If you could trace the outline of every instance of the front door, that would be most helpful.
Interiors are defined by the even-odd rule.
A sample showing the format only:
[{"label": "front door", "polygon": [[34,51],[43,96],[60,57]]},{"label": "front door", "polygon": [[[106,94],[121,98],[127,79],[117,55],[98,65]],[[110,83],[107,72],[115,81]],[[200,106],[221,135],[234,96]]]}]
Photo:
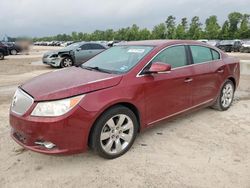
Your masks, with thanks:
[{"label": "front door", "polygon": [[83,44],[82,46],[75,51],[75,59],[76,65],[82,64],[83,63],[92,57],[92,50],[90,45],[88,44]]},{"label": "front door", "polygon": [[147,117],[147,124],[149,125],[165,118],[176,114],[187,109],[191,106],[191,98],[190,81],[192,72],[190,70],[191,66],[186,66],[189,64],[188,59],[186,53],[186,48],[184,45],[180,45],[167,48],[160,53],[154,58],[150,64],[156,62],[168,63],[172,66],[172,70],[168,73],[157,74],[147,75],[142,76],[141,79],[144,79],[145,105]]}]

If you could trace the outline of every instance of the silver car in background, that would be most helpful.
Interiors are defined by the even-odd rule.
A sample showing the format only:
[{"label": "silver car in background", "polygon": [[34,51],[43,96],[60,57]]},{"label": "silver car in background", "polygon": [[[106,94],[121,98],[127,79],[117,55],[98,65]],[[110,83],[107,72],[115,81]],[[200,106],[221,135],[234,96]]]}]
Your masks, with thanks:
[{"label": "silver car in background", "polygon": [[107,47],[99,43],[89,42],[77,42],[79,43],[74,43],[62,49],[56,51],[52,51],[48,52],[43,55],[43,63],[54,67],[63,67],[78,66],[85,62],[94,56],[107,49]]}]

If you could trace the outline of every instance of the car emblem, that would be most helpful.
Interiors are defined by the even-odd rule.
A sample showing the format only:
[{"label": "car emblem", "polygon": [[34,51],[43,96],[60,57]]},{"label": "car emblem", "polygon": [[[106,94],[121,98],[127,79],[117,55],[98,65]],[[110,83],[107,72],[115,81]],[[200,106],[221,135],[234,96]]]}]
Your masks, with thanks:
[{"label": "car emblem", "polygon": [[18,99],[16,95],[13,97],[12,105],[10,106],[15,107]]}]

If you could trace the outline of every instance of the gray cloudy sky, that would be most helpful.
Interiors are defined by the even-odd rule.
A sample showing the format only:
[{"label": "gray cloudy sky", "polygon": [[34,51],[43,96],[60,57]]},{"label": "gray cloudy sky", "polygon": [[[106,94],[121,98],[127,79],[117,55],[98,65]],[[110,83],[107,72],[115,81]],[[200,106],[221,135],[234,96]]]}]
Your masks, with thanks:
[{"label": "gray cloudy sky", "polygon": [[165,20],[168,15],[174,15],[178,22],[182,17],[186,17],[190,18],[196,15],[200,17],[202,22],[210,15],[217,15],[220,23],[225,20],[228,14],[233,11],[237,11],[250,14],[250,0],[164,0],[1,0],[0,23],[0,37],[6,34],[9,36],[44,36],[53,35],[61,33],[70,33],[73,31],[91,32],[97,29],[104,30],[109,28],[118,29],[122,27],[130,26],[134,23],[142,27],[146,27],[150,29],[155,25]]}]

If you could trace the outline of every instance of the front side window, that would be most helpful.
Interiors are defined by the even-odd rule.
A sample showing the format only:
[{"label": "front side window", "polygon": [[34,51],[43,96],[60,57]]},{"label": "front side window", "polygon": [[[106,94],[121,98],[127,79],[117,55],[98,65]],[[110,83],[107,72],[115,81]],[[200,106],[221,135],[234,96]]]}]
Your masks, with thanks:
[{"label": "front side window", "polygon": [[168,64],[170,64],[172,68],[181,67],[187,65],[187,61],[186,54],[185,46],[173,46],[175,47],[170,47],[166,49],[156,56],[152,61],[152,63],[156,62],[160,62]]},{"label": "front side window", "polygon": [[212,54],[210,48],[205,47],[201,46],[190,46],[190,48],[192,55],[193,59],[193,63],[195,64],[211,61],[213,60]]},{"label": "front side window", "polygon": [[82,65],[82,68],[94,68],[100,70],[104,70],[108,72],[115,73],[123,73],[127,72],[131,69],[146,55],[155,47],[151,46],[132,46],[134,45],[129,46],[125,45],[126,46],[116,46],[106,50],[89,60]]},{"label": "front side window", "polygon": [[90,45],[89,44],[85,44],[80,47],[82,51],[83,50],[89,50],[90,49]]}]

